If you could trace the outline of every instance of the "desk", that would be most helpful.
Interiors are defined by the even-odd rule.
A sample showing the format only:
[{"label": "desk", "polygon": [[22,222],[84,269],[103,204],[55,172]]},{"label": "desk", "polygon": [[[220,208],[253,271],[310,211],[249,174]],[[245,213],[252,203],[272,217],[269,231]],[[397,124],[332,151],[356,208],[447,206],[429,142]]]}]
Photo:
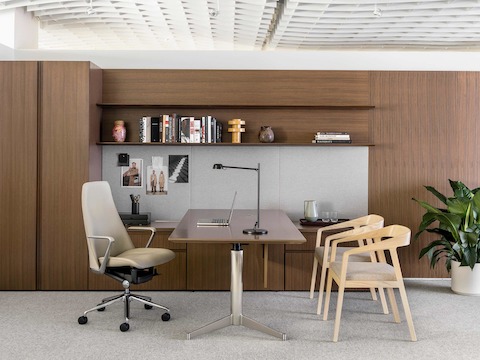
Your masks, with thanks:
[{"label": "desk", "polygon": [[189,209],[170,236],[169,241],[181,243],[214,243],[223,244],[232,243],[231,258],[231,314],[214,322],[204,326],[187,334],[187,339],[232,325],[241,325],[286,340],[286,334],[282,333],[243,315],[242,308],[243,283],[242,279],[243,263],[243,244],[299,244],[307,241],[297,228],[282,210],[261,210],[261,227],[268,230],[268,234],[262,235],[251,235],[243,234],[243,229],[252,227],[256,220],[256,210],[235,210],[229,227],[200,227],[196,225],[198,219],[219,217],[225,214],[225,210]]}]

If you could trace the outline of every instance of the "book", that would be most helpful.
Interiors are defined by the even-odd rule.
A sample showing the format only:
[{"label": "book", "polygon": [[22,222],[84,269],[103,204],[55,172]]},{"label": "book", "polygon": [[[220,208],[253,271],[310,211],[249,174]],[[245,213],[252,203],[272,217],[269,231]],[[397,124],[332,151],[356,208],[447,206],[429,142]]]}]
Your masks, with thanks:
[{"label": "book", "polygon": [[349,133],[347,132],[329,131],[325,132],[319,131],[318,130],[317,135],[349,135]]},{"label": "book", "polygon": [[146,143],[152,142],[151,141],[151,117],[147,116],[143,116],[140,120],[139,127],[139,142]]},{"label": "book", "polygon": [[315,139],[318,140],[350,140],[350,135],[315,135]]},{"label": "book", "polygon": [[183,143],[190,143],[190,116],[184,116],[180,118],[180,132],[181,130],[180,138],[180,142]]},{"label": "book", "polygon": [[162,114],[162,138],[161,142],[164,143],[170,142],[169,141],[169,115],[164,114],[163,116]]},{"label": "book", "polygon": [[151,117],[151,142],[160,142],[160,127],[159,129],[160,123],[160,118],[158,117]]},{"label": "book", "polygon": [[343,143],[349,143],[353,142],[350,140],[312,140],[312,143],[317,143],[322,144],[322,143],[326,144]]}]

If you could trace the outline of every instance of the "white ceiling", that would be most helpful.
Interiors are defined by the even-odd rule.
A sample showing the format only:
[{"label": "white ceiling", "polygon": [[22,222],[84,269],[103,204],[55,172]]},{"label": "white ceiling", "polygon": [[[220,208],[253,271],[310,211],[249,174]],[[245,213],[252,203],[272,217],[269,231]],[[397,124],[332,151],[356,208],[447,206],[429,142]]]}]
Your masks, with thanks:
[{"label": "white ceiling", "polygon": [[[20,7],[31,13],[39,22],[39,49],[90,50],[309,50],[336,49],[427,49],[480,50],[480,0],[427,0],[419,1],[397,0],[388,1],[352,0],[137,0],[130,1],[121,0],[0,0],[0,12]],[[381,17],[374,14],[375,8],[381,12]],[[92,11],[88,13],[91,1]]]}]

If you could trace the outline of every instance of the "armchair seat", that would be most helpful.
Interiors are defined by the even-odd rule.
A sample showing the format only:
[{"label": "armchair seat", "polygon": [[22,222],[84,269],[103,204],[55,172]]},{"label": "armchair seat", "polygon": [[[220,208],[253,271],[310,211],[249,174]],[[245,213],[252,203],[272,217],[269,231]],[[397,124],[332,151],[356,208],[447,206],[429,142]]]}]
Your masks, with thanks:
[{"label": "armchair seat", "polygon": [[[114,257],[110,257],[106,266],[109,267],[120,267],[127,266],[139,269],[143,269],[167,263],[175,258],[175,253],[169,249],[151,248],[134,248],[129,250],[125,251]],[[105,258],[103,256],[98,258],[101,265],[103,263]]]},{"label": "armchair seat", "polygon": [[[346,281],[360,281],[364,280],[373,281],[396,281],[395,269],[390,265],[386,263],[359,262],[355,262],[353,254],[349,259],[349,262],[346,273]],[[330,267],[333,272],[340,274],[342,265],[342,261],[331,263]]]}]

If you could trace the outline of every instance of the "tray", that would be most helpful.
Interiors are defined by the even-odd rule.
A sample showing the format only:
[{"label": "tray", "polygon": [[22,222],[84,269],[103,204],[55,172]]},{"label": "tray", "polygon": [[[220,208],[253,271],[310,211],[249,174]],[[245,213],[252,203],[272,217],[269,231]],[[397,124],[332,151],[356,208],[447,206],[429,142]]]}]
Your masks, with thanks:
[{"label": "tray", "polygon": [[[324,222],[320,220],[314,221],[307,221],[307,220],[303,218],[301,219],[300,220],[300,224],[303,226],[311,226],[322,227],[331,225],[336,223],[332,223],[334,222]],[[338,219],[338,221],[337,223],[340,222],[348,221],[350,219]]]}]

